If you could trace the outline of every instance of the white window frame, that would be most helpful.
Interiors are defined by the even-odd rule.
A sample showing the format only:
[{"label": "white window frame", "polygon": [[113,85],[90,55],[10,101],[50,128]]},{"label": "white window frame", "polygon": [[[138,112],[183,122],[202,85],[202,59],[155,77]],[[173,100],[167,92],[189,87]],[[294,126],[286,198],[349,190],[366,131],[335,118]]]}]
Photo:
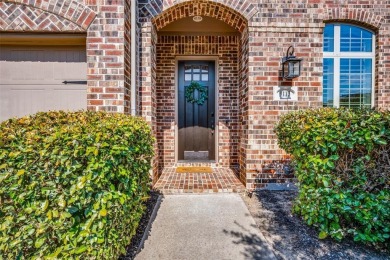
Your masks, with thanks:
[{"label": "white window frame", "polygon": [[[372,84],[371,107],[374,108],[375,96],[375,70],[376,66],[375,55],[376,49],[375,42],[376,44],[375,34],[373,31],[363,27],[352,24],[344,23],[328,23],[334,25],[334,52],[323,51],[323,58],[332,58],[334,61],[333,96],[334,98],[333,102],[333,106],[339,108],[340,106],[340,59],[345,58],[354,58],[359,59],[364,58],[368,58],[372,59]],[[340,52],[340,44],[341,40],[340,37],[341,33],[340,26],[343,25],[354,26],[368,31],[372,33],[372,52]]]}]

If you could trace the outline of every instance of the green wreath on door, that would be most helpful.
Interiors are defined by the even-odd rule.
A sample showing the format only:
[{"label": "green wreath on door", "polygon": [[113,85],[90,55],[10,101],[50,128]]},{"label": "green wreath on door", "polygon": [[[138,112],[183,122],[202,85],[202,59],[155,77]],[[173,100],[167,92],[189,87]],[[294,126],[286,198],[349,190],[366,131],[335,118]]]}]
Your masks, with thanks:
[{"label": "green wreath on door", "polygon": [[[190,85],[187,88],[185,92],[185,95],[187,102],[194,104],[195,103],[199,105],[203,105],[205,101],[208,97],[207,92],[207,88],[200,85],[200,83],[193,81],[192,81]],[[197,90],[199,95],[197,99],[194,98],[194,91]]]}]

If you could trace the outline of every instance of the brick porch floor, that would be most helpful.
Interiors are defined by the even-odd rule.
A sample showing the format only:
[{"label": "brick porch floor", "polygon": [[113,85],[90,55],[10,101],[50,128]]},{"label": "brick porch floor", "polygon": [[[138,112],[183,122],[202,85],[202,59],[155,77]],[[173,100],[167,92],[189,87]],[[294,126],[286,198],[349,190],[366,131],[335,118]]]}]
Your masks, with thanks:
[{"label": "brick porch floor", "polygon": [[245,191],[245,187],[236,176],[232,170],[228,168],[213,168],[213,173],[176,173],[174,168],[165,168],[162,174],[154,187],[156,189],[165,194],[186,193],[206,193],[229,192],[241,192]]}]

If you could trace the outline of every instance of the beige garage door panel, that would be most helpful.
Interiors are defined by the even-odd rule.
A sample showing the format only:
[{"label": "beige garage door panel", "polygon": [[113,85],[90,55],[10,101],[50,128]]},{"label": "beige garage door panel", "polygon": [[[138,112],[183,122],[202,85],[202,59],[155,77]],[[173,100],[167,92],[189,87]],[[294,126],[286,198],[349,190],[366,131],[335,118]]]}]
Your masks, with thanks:
[{"label": "beige garage door panel", "polygon": [[35,113],[40,111],[59,110],[74,110],[85,109],[86,105],[86,91],[78,86],[67,86],[63,89],[55,89],[50,86],[34,85],[18,85],[20,86],[15,86],[0,88],[0,109],[1,107],[0,117],[4,120],[8,118],[22,116]]},{"label": "beige garage door panel", "polygon": [[58,110],[74,110],[85,109],[87,105],[86,97],[87,93],[86,84],[63,84],[62,81],[86,81],[86,73],[87,69],[86,60],[85,46],[68,47],[64,46],[59,47],[41,46],[43,47],[23,46],[0,46],[0,120],[4,120],[16,116],[22,116],[35,113],[39,111]]},{"label": "beige garage door panel", "polygon": [[86,69],[87,71],[86,63],[81,63],[69,62],[65,63],[57,62],[8,62],[0,61],[0,75],[5,75],[4,79],[1,77],[1,85],[9,84],[14,85],[22,84],[20,85],[32,84],[57,85],[66,80],[79,80],[86,80]]}]

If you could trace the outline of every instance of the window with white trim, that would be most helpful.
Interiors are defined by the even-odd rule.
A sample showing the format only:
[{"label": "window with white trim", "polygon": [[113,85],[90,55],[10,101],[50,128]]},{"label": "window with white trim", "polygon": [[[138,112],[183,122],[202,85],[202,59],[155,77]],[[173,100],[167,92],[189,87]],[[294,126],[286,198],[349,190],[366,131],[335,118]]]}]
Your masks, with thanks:
[{"label": "window with white trim", "polygon": [[375,56],[375,36],[373,32],[354,25],[346,24],[327,24],[324,29],[323,60],[323,107],[372,107],[374,103]]}]

